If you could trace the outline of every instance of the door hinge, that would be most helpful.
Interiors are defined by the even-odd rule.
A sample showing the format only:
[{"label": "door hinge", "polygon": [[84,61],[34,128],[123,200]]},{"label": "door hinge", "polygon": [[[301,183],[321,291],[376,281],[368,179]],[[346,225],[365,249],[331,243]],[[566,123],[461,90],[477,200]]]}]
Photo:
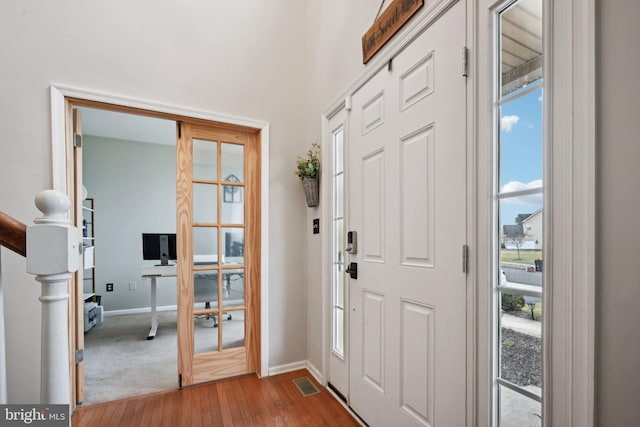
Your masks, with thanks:
[{"label": "door hinge", "polygon": [[179,374],[179,389],[182,389],[183,388],[182,381],[182,374]]},{"label": "door hinge", "polygon": [[76,349],[75,352],[75,364],[78,364],[84,360],[84,354],[83,349]]},{"label": "door hinge", "polygon": [[468,60],[468,49],[465,45],[462,49],[462,76],[464,77],[468,77],[468,67],[469,69]]},{"label": "door hinge", "polygon": [[80,134],[74,133],[73,136],[73,144],[74,148],[81,148],[82,146],[82,135]]},{"label": "door hinge", "polygon": [[462,248],[462,272],[466,274],[467,272],[468,274],[468,257],[469,249],[468,245],[464,244]]},{"label": "door hinge", "polygon": [[178,139],[182,138],[181,137],[181,134],[182,122],[177,122],[178,135]]}]

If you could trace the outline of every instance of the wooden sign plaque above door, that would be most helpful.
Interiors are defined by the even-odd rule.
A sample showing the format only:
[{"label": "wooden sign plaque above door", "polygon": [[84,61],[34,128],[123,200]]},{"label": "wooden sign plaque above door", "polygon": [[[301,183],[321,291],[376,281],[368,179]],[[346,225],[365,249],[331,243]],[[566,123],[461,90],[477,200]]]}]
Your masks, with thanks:
[{"label": "wooden sign plaque above door", "polygon": [[390,40],[393,35],[401,29],[404,25],[424,4],[424,0],[394,0],[387,8],[374,22],[367,32],[363,35],[362,40],[363,62],[365,64]]},{"label": "wooden sign plaque above door", "polygon": [[391,38],[394,34],[398,32],[407,22],[424,4],[424,0],[394,0],[375,21],[371,27],[362,37],[362,63],[366,64]]}]

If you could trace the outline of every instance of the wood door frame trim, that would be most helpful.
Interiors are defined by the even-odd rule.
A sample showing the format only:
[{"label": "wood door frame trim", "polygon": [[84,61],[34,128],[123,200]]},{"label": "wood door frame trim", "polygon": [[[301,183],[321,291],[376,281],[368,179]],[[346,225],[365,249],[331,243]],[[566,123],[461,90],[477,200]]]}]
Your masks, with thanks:
[{"label": "wood door frame trim", "polygon": [[269,376],[269,326],[268,320],[269,258],[268,252],[269,240],[269,160],[270,126],[269,122],[222,114],[208,111],[192,109],[129,97],[57,85],[52,85],[50,89],[52,146],[52,188],[66,194],[70,192],[68,161],[66,103],[71,101],[73,105],[106,109],[180,121],[198,122],[204,124],[214,124],[219,127],[226,127],[234,129],[253,130],[260,140],[261,188],[260,216],[262,226],[260,232],[261,239],[260,256],[261,271],[260,276],[260,365],[257,373],[261,376]]}]

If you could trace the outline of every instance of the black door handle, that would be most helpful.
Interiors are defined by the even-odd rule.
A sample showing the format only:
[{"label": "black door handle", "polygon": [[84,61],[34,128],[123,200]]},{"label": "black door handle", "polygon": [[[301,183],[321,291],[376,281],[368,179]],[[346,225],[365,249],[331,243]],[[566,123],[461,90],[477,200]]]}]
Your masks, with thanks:
[{"label": "black door handle", "polygon": [[358,268],[357,263],[353,262],[351,262],[345,271],[350,275],[350,278],[355,279],[359,278],[358,277]]}]

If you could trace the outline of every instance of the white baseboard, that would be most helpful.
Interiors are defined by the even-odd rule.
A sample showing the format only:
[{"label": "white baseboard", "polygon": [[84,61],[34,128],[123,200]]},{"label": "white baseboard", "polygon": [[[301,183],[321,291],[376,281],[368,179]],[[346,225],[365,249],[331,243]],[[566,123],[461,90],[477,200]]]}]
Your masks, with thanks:
[{"label": "white baseboard", "polygon": [[281,374],[291,372],[296,370],[305,369],[307,368],[307,361],[298,361],[300,362],[295,362],[278,366],[274,366],[269,368],[269,376]]},{"label": "white baseboard", "polygon": [[311,363],[312,362],[306,361],[306,368],[318,382],[322,385],[326,387],[323,376],[320,370],[315,367],[316,366]]},{"label": "white baseboard", "polygon": [[311,374],[320,384],[325,385],[323,382],[323,376],[320,371],[311,363],[307,360],[303,360],[305,361],[300,361],[282,365],[271,367],[269,369],[269,376],[277,375],[304,369],[308,370]]},{"label": "white baseboard", "polygon": [[[104,311],[104,316],[113,316],[131,314],[135,314],[150,313],[151,309],[150,307],[140,307],[140,308],[117,310]],[[177,305],[169,305],[167,306],[161,306],[157,307],[157,312],[168,311],[177,311]]]}]

